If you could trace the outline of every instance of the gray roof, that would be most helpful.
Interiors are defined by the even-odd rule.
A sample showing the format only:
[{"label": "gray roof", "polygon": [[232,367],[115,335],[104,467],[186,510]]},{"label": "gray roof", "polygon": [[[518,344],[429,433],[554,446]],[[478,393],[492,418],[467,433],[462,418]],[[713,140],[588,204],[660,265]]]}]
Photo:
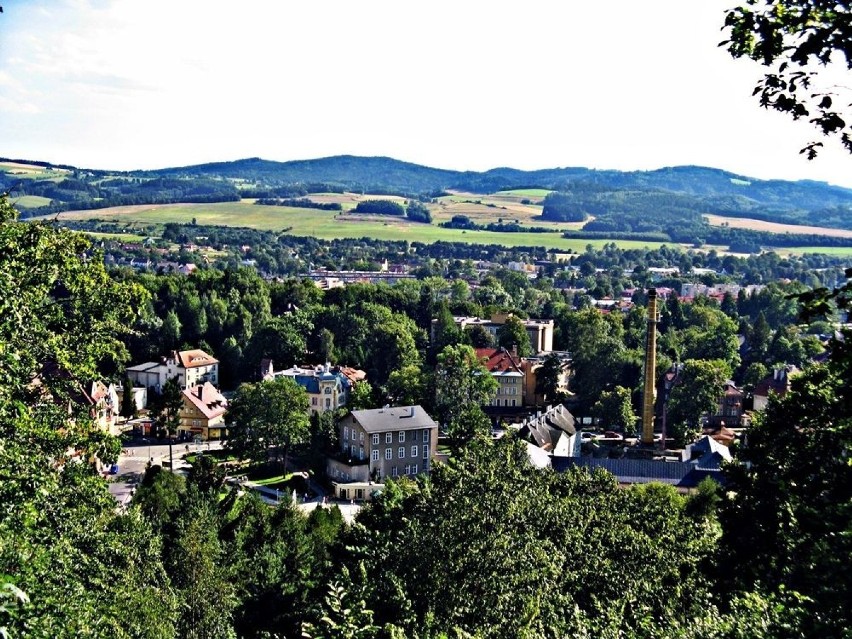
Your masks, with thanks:
[{"label": "gray roof", "polygon": [[723,474],[717,470],[704,469],[698,468],[696,464],[685,462],[671,462],[637,459],[599,459],[587,457],[554,457],[551,464],[555,471],[564,471],[574,467],[584,467],[592,471],[597,468],[603,468],[616,476],[621,483],[636,484],[655,482],[664,483],[683,488],[694,488],[706,477],[710,476],[718,482],[724,484]]},{"label": "gray roof", "polygon": [[420,405],[400,407],[390,407],[366,410],[354,410],[351,414],[355,421],[368,433],[433,428],[437,428],[437,424],[425,411]]}]

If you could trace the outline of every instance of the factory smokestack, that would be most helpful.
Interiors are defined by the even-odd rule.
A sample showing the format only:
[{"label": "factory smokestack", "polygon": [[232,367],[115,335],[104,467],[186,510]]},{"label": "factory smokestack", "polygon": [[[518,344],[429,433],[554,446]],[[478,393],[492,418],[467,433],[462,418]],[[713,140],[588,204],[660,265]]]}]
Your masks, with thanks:
[{"label": "factory smokestack", "polygon": [[657,314],[657,294],[656,289],[652,288],[648,292],[646,349],[645,358],[643,404],[643,416],[642,444],[653,445],[653,432],[654,428],[656,383],[655,375],[656,361],[656,336]]}]

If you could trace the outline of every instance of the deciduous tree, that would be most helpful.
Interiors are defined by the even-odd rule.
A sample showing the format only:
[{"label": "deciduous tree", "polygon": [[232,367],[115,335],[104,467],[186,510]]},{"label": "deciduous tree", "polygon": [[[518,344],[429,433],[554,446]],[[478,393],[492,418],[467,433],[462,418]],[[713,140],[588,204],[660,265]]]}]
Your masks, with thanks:
[{"label": "deciduous tree", "polygon": [[290,378],[281,376],[267,381],[242,384],[237,390],[227,412],[227,421],[230,426],[230,438],[225,445],[240,456],[262,462],[268,461],[270,451],[282,450],[285,469],[289,450],[294,445],[306,443],[309,439],[308,396],[304,389]]},{"label": "deciduous tree", "polygon": [[[722,43],[734,58],[747,57],[767,67],[764,77],[757,84],[754,94],[759,96],[761,106],[789,114],[795,120],[805,118],[825,135],[837,137],[846,150],[852,153],[852,113],[849,109],[852,93],[848,87],[835,81],[832,71],[847,72],[852,69],[852,10],[847,2],[829,2],[809,0],[750,0],[726,12],[725,27],[728,38]],[[815,158],[823,142],[811,141],[802,150],[810,159]]]}]

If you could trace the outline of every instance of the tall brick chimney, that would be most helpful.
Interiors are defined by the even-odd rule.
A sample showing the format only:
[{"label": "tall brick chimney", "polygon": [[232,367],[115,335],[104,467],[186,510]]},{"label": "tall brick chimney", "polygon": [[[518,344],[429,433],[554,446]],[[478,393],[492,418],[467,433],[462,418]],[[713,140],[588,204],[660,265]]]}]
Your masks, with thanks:
[{"label": "tall brick chimney", "polygon": [[655,376],[656,360],[656,336],[657,314],[657,293],[655,288],[651,288],[648,293],[646,346],[644,376],[643,408],[642,419],[643,427],[641,441],[643,445],[653,445],[653,437],[655,410],[656,380]]}]

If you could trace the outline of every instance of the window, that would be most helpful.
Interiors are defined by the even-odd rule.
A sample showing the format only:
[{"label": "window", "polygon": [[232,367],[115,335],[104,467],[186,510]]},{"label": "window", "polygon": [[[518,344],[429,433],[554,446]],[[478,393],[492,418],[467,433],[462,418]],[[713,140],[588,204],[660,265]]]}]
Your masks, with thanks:
[{"label": "window", "polygon": [[511,400],[512,404],[511,404],[513,407],[516,406],[516,401],[517,400],[513,399]]},{"label": "window", "polygon": [[350,450],[351,456],[352,457],[354,458],[356,455],[356,448],[355,444],[351,444],[350,446]]},{"label": "window", "polygon": [[318,404],[318,398],[314,397],[312,399],[312,405],[315,406]]},{"label": "window", "polygon": [[349,439],[349,429],[348,427],[344,427],[344,431],[343,438],[345,440]]},{"label": "window", "polygon": [[411,473],[412,475],[416,475],[418,472],[418,466],[417,464],[413,464]]},{"label": "window", "polygon": [[428,442],[429,440],[429,431],[424,429],[423,434],[423,442]]},{"label": "window", "polygon": [[376,448],[371,451],[371,461],[378,461],[379,459],[379,452]]},{"label": "window", "polygon": [[386,460],[388,460],[392,459],[392,449],[390,448],[386,448],[385,450],[385,454],[384,456]]},{"label": "window", "polygon": [[423,454],[423,460],[428,459],[429,453],[429,448],[426,446],[424,446],[422,450]]},{"label": "window", "polygon": [[365,448],[361,447],[359,449],[359,459],[362,460],[364,459],[364,449]]},{"label": "window", "polygon": [[398,477],[398,469],[395,465],[393,468],[392,466],[392,473],[391,473],[394,478]]},{"label": "window", "polygon": [[[328,398],[326,398],[325,403],[325,407],[326,409],[330,409],[331,407],[331,400]],[[354,437],[354,430],[353,432],[353,439]]]},{"label": "window", "polygon": [[405,475],[410,475],[411,473],[411,467],[410,465],[406,465],[405,468]]},{"label": "window", "polygon": [[360,442],[364,442],[364,433],[365,432],[361,431],[359,433],[359,438]]},{"label": "window", "polygon": [[392,443],[392,439],[393,437],[391,432],[387,432],[385,435],[385,443],[388,444]]},{"label": "window", "polygon": [[418,447],[417,445],[413,445],[412,447],[411,445],[411,457],[413,458],[417,458],[418,454]]},{"label": "window", "polygon": [[398,450],[398,458],[402,459],[403,458],[405,457],[405,447],[399,447]]},{"label": "window", "polygon": [[403,431],[399,431],[398,434],[398,442],[401,443],[405,442],[405,432]]},{"label": "window", "polygon": [[374,445],[374,446],[379,444],[379,435],[377,434],[373,434],[372,437],[372,445]]}]

